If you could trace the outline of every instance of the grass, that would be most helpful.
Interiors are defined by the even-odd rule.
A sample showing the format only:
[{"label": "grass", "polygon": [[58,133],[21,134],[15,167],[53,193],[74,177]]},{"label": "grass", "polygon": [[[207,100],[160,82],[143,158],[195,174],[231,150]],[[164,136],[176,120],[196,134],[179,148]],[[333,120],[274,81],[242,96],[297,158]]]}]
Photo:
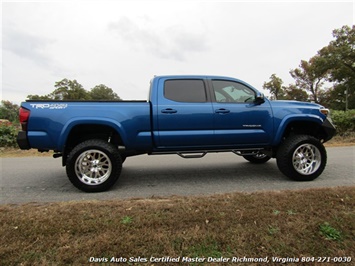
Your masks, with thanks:
[{"label": "grass", "polygon": [[132,219],[133,220],[131,217],[127,216],[126,216],[122,218],[121,221],[122,224],[128,224],[132,223]]},{"label": "grass", "polygon": [[[350,257],[355,261],[355,187],[292,191],[226,194],[206,197],[180,197],[102,201],[74,202],[43,204],[0,205],[0,265],[84,265],[90,262],[107,263],[113,258],[118,262],[123,261],[128,265],[180,265],[172,260],[180,257],[180,263],[184,256],[187,265],[205,265],[196,260],[205,258],[205,264],[218,265],[221,258],[245,257],[250,258],[268,258],[273,266],[272,257],[284,258],[289,257]],[[230,260],[222,265],[237,265]],[[245,265],[263,265],[250,263]]]},{"label": "grass", "polygon": [[35,149],[26,150],[22,150],[18,148],[10,148],[0,147],[0,158],[4,158],[21,157],[34,157],[32,156],[41,157],[45,157],[52,156],[53,154],[53,152],[45,152],[41,153],[39,152]]},{"label": "grass", "polygon": [[351,146],[355,145],[355,132],[349,132],[348,134],[344,136],[336,135],[329,141],[325,143],[325,146],[331,147],[334,146]]},{"label": "grass", "polygon": [[332,227],[328,222],[324,222],[324,223],[320,225],[320,232],[325,236],[327,240],[336,240],[340,241],[342,238],[342,233],[338,230]]}]

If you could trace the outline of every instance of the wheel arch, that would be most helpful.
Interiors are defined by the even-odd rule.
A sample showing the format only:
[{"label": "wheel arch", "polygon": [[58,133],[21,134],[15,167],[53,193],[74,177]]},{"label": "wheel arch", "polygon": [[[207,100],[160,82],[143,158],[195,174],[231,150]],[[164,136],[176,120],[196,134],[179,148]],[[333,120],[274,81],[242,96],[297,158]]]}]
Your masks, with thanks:
[{"label": "wheel arch", "polygon": [[277,145],[282,142],[282,140],[288,137],[289,135],[294,134],[310,135],[320,140],[326,140],[327,134],[322,126],[323,121],[320,117],[311,115],[306,116],[302,116],[296,115],[298,116],[290,116],[284,119],[279,125],[278,129],[275,134],[274,145]]},{"label": "wheel arch", "polygon": [[116,146],[125,146],[126,141],[124,132],[121,126],[115,122],[99,119],[101,120],[94,120],[90,119],[86,120],[80,119],[81,120],[70,121],[63,129],[59,142],[58,146],[63,148],[61,149],[63,156],[63,166],[65,166],[67,157],[70,152],[74,147],[80,143],[89,139],[100,139],[111,142]]}]

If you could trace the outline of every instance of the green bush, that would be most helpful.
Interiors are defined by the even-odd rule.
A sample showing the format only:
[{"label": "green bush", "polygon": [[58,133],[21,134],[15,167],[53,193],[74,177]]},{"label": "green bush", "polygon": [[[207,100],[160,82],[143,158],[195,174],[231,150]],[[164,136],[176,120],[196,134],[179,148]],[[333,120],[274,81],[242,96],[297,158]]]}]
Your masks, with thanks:
[{"label": "green bush", "polygon": [[0,123],[0,147],[18,147],[16,140],[17,135],[18,131],[17,127],[13,125],[10,123]]},{"label": "green bush", "polygon": [[335,110],[331,112],[331,117],[337,129],[337,134],[341,136],[345,136],[353,132],[355,132],[355,110],[341,111],[335,111]]}]

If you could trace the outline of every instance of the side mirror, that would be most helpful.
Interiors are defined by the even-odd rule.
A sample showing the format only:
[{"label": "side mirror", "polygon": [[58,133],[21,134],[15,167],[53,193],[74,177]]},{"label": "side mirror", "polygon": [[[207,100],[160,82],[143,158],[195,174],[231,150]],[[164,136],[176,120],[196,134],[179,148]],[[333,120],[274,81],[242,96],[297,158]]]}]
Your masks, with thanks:
[{"label": "side mirror", "polygon": [[265,98],[263,93],[257,92],[256,97],[254,102],[255,104],[259,104],[259,105],[265,102]]}]

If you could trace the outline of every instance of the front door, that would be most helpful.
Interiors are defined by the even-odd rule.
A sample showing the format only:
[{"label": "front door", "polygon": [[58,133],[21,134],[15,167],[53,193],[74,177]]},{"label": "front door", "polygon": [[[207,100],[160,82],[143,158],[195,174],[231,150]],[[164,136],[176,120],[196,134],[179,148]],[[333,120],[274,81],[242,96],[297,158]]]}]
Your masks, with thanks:
[{"label": "front door", "polygon": [[215,134],[215,141],[217,145],[234,147],[232,146],[241,146],[245,144],[249,146],[253,144],[257,145],[270,143],[272,135],[273,123],[271,109],[269,102],[267,101],[261,104],[257,104],[254,102],[256,97],[256,92],[245,84],[240,82],[228,80],[212,80],[211,84],[215,100],[213,103]]}]

